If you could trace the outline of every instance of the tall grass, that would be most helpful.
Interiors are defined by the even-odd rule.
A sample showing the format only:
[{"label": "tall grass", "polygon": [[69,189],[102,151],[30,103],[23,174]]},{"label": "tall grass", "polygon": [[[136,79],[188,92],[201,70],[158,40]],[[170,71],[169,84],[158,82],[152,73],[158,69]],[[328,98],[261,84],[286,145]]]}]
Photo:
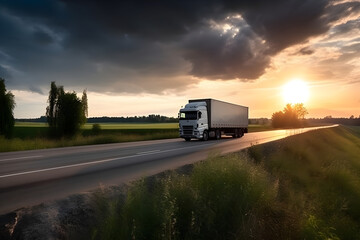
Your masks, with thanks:
[{"label": "tall grass", "polygon": [[279,201],[301,218],[301,225],[303,237],[307,239],[360,239],[360,127],[347,128],[339,127],[310,132],[302,135],[293,137],[270,144],[255,146],[249,149],[250,156],[273,176],[279,180]]},{"label": "tall grass", "polygon": [[170,129],[158,129],[154,130],[148,129],[143,130],[139,129],[135,131],[125,130],[117,130],[110,131],[109,129],[106,133],[96,135],[88,134],[86,132],[77,135],[71,138],[64,138],[56,139],[44,137],[26,138],[14,138],[10,140],[0,136],[0,152],[40,149],[59,147],[79,146],[84,145],[99,144],[114,143],[135,141],[150,140],[163,139],[174,138],[178,137],[178,130]]},{"label": "tall grass", "polygon": [[109,202],[106,197],[99,201],[100,194],[96,194],[95,209],[103,209],[98,217],[99,224],[93,231],[93,239],[235,239],[239,238],[270,239],[277,239],[283,236],[288,236],[292,234],[293,230],[291,225],[279,227],[274,225],[274,221],[281,224],[288,218],[287,214],[278,209],[276,202],[277,190],[277,183],[269,181],[267,173],[250,162],[244,154],[233,154],[223,157],[215,157],[201,163],[195,164],[191,174],[181,174],[173,172],[161,177],[148,178],[137,181],[129,190],[125,198],[117,201],[113,200]]},{"label": "tall grass", "polygon": [[276,142],[254,146],[244,152],[222,156],[212,157],[193,166],[192,170],[186,173],[172,171],[162,175],[143,179],[135,182],[123,196],[111,200],[101,193],[94,194],[94,208],[97,212],[97,225],[92,227],[92,239],[335,239],[360,239],[360,128],[349,128],[340,127],[332,129],[325,129],[287,138]]}]

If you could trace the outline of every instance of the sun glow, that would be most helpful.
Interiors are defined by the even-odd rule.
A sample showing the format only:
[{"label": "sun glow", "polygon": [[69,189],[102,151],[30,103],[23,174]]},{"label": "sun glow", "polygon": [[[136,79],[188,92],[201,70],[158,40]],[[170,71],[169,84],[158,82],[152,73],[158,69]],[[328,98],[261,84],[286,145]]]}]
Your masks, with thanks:
[{"label": "sun glow", "polygon": [[300,103],[306,103],[309,97],[309,89],[307,83],[300,79],[294,79],[284,85],[283,89],[283,93],[284,101],[287,103],[293,104]]}]

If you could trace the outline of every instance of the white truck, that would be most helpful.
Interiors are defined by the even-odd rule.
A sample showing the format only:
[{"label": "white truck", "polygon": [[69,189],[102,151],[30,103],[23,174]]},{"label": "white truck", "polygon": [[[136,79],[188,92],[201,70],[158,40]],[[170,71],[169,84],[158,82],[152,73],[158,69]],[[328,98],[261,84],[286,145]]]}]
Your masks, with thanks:
[{"label": "white truck", "polygon": [[242,137],[246,133],[248,132],[248,107],[246,107],[217,100],[213,99],[195,99],[188,102],[184,108],[180,109],[179,116],[179,131],[180,137],[186,139],[184,140],[189,141],[193,138],[200,139],[205,141],[211,138],[220,139],[222,135],[230,135],[236,138]]}]

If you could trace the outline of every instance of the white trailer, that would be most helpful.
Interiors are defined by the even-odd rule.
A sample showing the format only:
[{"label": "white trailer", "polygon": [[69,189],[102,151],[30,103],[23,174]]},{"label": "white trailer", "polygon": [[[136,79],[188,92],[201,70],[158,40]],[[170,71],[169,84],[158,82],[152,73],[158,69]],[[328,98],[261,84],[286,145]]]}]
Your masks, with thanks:
[{"label": "white trailer", "polygon": [[184,138],[187,142],[194,138],[208,140],[209,136],[211,138],[220,139],[222,135],[230,135],[236,138],[242,137],[246,133],[248,132],[248,107],[238,105],[213,99],[196,99],[188,101],[190,102],[182,109],[180,109],[179,118],[179,131],[180,137]]}]

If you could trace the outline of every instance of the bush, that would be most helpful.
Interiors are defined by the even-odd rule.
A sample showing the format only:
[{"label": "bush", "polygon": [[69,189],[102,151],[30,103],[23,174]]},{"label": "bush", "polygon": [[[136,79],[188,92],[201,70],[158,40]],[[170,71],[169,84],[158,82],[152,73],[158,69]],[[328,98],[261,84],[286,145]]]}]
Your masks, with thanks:
[{"label": "bush", "polygon": [[93,124],[92,127],[92,132],[94,135],[98,135],[101,131],[101,127],[100,124]]}]

